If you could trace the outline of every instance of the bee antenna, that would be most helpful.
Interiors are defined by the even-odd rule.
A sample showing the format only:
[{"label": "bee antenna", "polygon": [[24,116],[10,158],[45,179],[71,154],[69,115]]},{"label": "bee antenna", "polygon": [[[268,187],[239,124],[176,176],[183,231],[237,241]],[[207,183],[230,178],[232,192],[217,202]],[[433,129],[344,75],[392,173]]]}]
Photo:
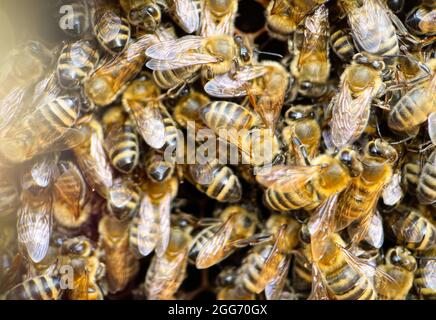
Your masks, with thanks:
[{"label": "bee antenna", "polygon": [[276,53],[271,52],[263,51],[257,49],[253,49],[253,51],[259,54],[261,54],[273,56],[283,59],[283,55]]}]

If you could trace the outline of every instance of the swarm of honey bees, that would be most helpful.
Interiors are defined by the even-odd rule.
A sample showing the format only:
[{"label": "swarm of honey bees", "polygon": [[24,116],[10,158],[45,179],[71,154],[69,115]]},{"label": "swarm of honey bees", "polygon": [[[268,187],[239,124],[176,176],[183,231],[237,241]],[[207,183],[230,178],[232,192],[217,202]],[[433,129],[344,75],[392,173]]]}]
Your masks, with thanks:
[{"label": "swarm of honey bees", "polygon": [[[365,0],[59,0],[67,27],[59,29],[63,41],[49,44],[40,39],[25,41],[3,58],[1,66],[0,111],[0,295],[2,299],[85,300],[118,299],[196,299],[371,300],[436,299],[436,0]],[[176,154],[188,142],[186,133],[209,128],[215,140],[236,147],[239,164],[222,161],[227,155],[219,153],[214,161],[181,161]],[[190,146],[199,151],[205,140],[198,134]],[[264,144],[270,145],[270,155],[255,152]],[[244,136],[222,133],[234,130],[244,131]]]}]

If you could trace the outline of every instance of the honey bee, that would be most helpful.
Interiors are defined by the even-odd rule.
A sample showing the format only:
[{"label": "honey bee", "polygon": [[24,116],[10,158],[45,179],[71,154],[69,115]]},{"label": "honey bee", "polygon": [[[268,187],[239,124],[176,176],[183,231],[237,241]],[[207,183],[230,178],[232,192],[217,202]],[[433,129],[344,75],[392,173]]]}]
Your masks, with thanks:
[{"label": "honey bee", "polygon": [[166,140],[165,122],[162,113],[165,107],[164,107],[160,98],[160,91],[151,80],[145,77],[143,77],[132,82],[123,95],[122,99],[124,108],[125,108],[134,120],[137,129],[147,144],[156,150],[164,147]]},{"label": "honey bee", "polygon": [[184,177],[189,181],[200,191],[204,193],[209,197],[223,203],[234,203],[239,201],[242,196],[242,187],[238,177],[229,166],[221,165],[216,160],[211,163],[203,165],[198,163],[187,166],[184,171]]},{"label": "honey bee", "polygon": [[290,155],[294,158],[294,163],[300,165],[304,165],[307,158],[310,161],[318,155],[321,138],[321,129],[315,117],[314,106],[309,106],[297,105],[289,108],[285,115],[286,126],[282,130],[282,140],[287,147]]},{"label": "honey bee", "polygon": [[197,269],[203,269],[208,268],[216,264],[230,256],[237,248],[257,243],[263,241],[264,235],[254,235],[258,221],[255,213],[251,212],[240,206],[229,206],[222,211],[219,216],[219,221],[204,229],[195,236],[189,251],[189,258],[191,263],[196,265]]},{"label": "honey bee", "polygon": [[434,183],[433,183],[436,176],[436,149],[428,157],[422,169],[417,186],[417,190],[418,198],[421,204],[436,204],[436,195]]},{"label": "honey bee", "polygon": [[266,224],[266,232],[272,235],[272,241],[254,247],[244,259],[238,273],[236,281],[240,282],[247,291],[258,294],[265,290],[266,299],[272,300],[276,299],[280,296],[289,268],[292,251],[298,243],[298,233],[300,226],[297,221],[284,215],[275,214],[270,217]]},{"label": "honey bee", "polygon": [[289,74],[282,65],[274,61],[263,60],[258,66],[248,66],[240,69],[235,76],[227,74],[217,76],[206,84],[204,88],[206,92],[210,95],[221,98],[230,97],[236,97],[248,95],[250,102],[254,109],[261,117],[267,127],[274,129],[281,111],[284,102],[285,96],[289,86],[290,78]]},{"label": "honey bee", "polygon": [[402,12],[404,8],[405,2],[405,0],[384,0],[393,13],[398,14]]},{"label": "honey bee", "polygon": [[422,253],[418,263],[418,268],[415,275],[414,285],[417,291],[420,298],[426,300],[434,300],[436,296],[436,292],[434,284],[434,271],[436,267],[436,246],[433,246],[423,252]]},{"label": "honey bee", "polygon": [[270,2],[266,10],[266,18],[267,24],[266,26],[268,31],[271,36],[280,40],[286,41],[292,34],[308,14],[314,10],[317,6],[327,1],[323,0],[311,0],[307,1],[295,0],[275,0]]},{"label": "honey bee", "polygon": [[95,7],[93,13],[93,29],[95,37],[103,49],[110,54],[115,55],[119,55],[128,48],[129,43],[131,36],[131,32],[130,25],[127,19],[123,17],[118,7],[114,6],[114,5],[97,0],[95,3]]},{"label": "honey bee", "polygon": [[219,1],[215,0],[206,0],[202,6],[202,13],[201,30],[200,34],[203,36],[222,35],[233,35],[234,31],[234,24],[238,8],[238,1],[234,0]]},{"label": "honey bee", "polygon": [[385,213],[384,219],[387,234],[396,241],[397,244],[414,251],[423,251],[433,246],[436,242],[436,227],[416,209],[406,208],[401,206],[394,211],[393,212]]},{"label": "honey bee", "polygon": [[32,112],[24,117],[19,124],[8,130],[3,139],[0,150],[6,161],[13,163],[20,163],[29,160],[35,156],[54,151],[60,151],[67,150],[74,147],[83,142],[84,138],[80,130],[73,128],[78,119],[78,98],[67,96],[62,96],[42,105]]},{"label": "honey bee", "polygon": [[[436,112],[436,105],[434,97],[434,94],[436,86],[436,59],[431,59],[427,64],[431,71],[431,75],[428,80],[410,89],[393,107],[390,112],[388,119],[388,126],[392,129],[398,132],[406,133],[409,135],[416,135],[420,125],[427,121],[432,114]],[[431,120],[429,122],[429,130],[434,131]]]},{"label": "honey bee", "polygon": [[217,300],[255,300],[255,294],[247,291],[241,284],[236,282],[237,278],[237,268],[233,267],[227,267],[221,271],[217,277]]},{"label": "honey bee", "polygon": [[175,227],[171,229],[170,237],[167,249],[161,257],[155,255],[152,260],[147,272],[145,279],[145,293],[148,300],[165,300],[174,299],[174,295],[177,291],[186,276],[187,270],[189,248],[192,238],[189,232],[189,228]]},{"label": "honey bee", "polygon": [[136,275],[139,269],[139,264],[133,253],[129,251],[129,226],[128,221],[120,221],[107,215],[106,215],[100,220],[98,229],[100,236],[99,243],[100,248],[105,251],[104,262],[106,266],[106,277],[108,284],[109,293],[115,293],[124,290],[128,284]]},{"label": "honey bee", "polygon": [[350,33],[343,29],[339,29],[331,33],[330,38],[330,45],[333,51],[341,60],[346,62],[351,61],[353,57],[357,52],[353,40],[353,38]]},{"label": "honey bee", "polygon": [[171,202],[176,196],[178,189],[178,181],[176,177],[172,178],[162,183],[158,183],[148,180],[144,182],[142,186],[143,192],[143,196],[140,205],[138,214],[136,219],[132,225],[130,231],[130,239],[131,247],[137,248],[138,253],[142,256],[148,256],[154,249],[158,257],[162,257],[167,249],[170,239],[170,220]]},{"label": "honey bee", "polygon": [[405,157],[405,161],[403,165],[402,172],[402,185],[406,191],[410,194],[416,194],[416,190],[417,188],[422,167],[422,155],[414,152],[408,152]]},{"label": "honey bee", "polygon": [[278,211],[286,211],[300,209],[310,210],[315,208],[323,201],[334,194],[343,191],[351,183],[352,179],[361,173],[362,169],[358,154],[354,150],[343,149],[334,157],[327,155],[321,155],[314,159],[309,166],[296,166],[280,165],[260,170],[255,178],[259,184],[266,188],[264,196],[264,200],[267,206],[272,209]]},{"label": "honey bee", "polygon": [[422,35],[429,36],[436,35],[436,7],[432,1],[428,1],[427,3],[423,3],[415,7],[407,14],[405,22],[406,26],[415,34],[422,36]]},{"label": "honey bee", "polygon": [[[87,201],[87,186],[80,170],[72,161],[62,161],[58,164],[59,174],[54,184],[54,211],[64,211],[60,207],[60,203],[66,207],[66,211],[71,212],[74,220],[78,220],[81,216],[82,211]],[[59,212],[57,216],[59,220],[64,221],[61,217],[61,213]]]},{"label": "honey bee", "polygon": [[176,164],[171,160],[167,160],[164,155],[154,150],[148,153],[146,159],[147,157],[146,166],[146,173],[148,178],[154,182],[157,183],[165,182],[173,176],[176,168],[175,169]]},{"label": "honey bee", "polygon": [[379,267],[380,269],[395,280],[395,282],[386,281],[383,277],[380,281],[376,281],[376,288],[379,300],[405,300],[408,293],[413,285],[414,273],[417,268],[417,263],[415,257],[405,248],[398,246],[397,247],[389,249],[385,258],[385,264]]},{"label": "honey bee", "polygon": [[393,173],[392,168],[398,157],[397,151],[385,141],[377,139],[368,143],[361,161],[363,168],[361,175],[355,178],[340,197],[337,212],[336,230],[340,230],[344,228],[354,221],[359,220],[360,227],[358,232],[355,236],[355,240],[361,240],[367,233],[378,201],[384,189],[390,181]]},{"label": "honey bee", "polygon": [[345,69],[341,77],[339,93],[332,99],[331,139],[334,145],[339,148],[351,144],[359,138],[365,129],[368,123],[370,114],[372,100],[383,92],[385,88],[382,78],[382,71],[384,68],[384,62],[374,59],[366,54],[357,54],[353,59],[353,63]]},{"label": "honey bee", "polygon": [[19,204],[19,192],[16,184],[11,178],[6,176],[2,174],[0,180],[0,218],[3,217],[8,216],[16,212],[18,208]]},{"label": "honey bee", "polygon": [[3,84],[0,93],[0,130],[6,129],[19,115],[26,111],[25,107],[27,99],[32,92],[33,88],[46,71],[51,62],[52,55],[49,49],[42,44],[36,41],[29,41],[16,49],[11,51],[2,61],[2,67],[0,71],[0,78]]},{"label": "honey bee", "polygon": [[112,165],[116,169],[122,173],[127,174],[132,172],[137,167],[139,159],[139,142],[133,122],[129,118],[121,106],[116,106],[107,110],[102,117],[102,121],[104,128],[106,137],[105,140],[105,146]]},{"label": "honey bee", "polygon": [[66,291],[66,297],[70,300],[103,300],[103,293],[98,283],[104,275],[105,267],[99,260],[96,253],[96,249],[89,239],[83,236],[79,236],[65,240],[62,244],[61,253],[64,264],[66,262],[73,267],[74,273],[74,281],[73,279],[74,288]]},{"label": "honey bee", "polygon": [[127,15],[128,20],[130,24],[144,28],[148,32],[154,32],[158,27],[161,21],[161,10],[159,6],[157,1],[153,0],[120,0],[120,4],[122,8]]},{"label": "honey bee", "polygon": [[340,0],[339,4],[347,15],[348,21],[355,44],[360,52],[366,52],[377,57],[398,55],[400,51],[396,28],[400,22],[393,20],[394,16],[387,7],[378,0],[360,1]]},{"label": "honey bee", "polygon": [[92,191],[97,191],[100,196],[107,198],[109,190],[113,182],[113,175],[112,168],[104,150],[104,140],[103,127],[95,118],[91,118],[89,122],[82,125],[81,130],[86,137],[85,142],[73,149],[79,167],[85,179]]},{"label": "honey bee", "polygon": [[61,280],[59,276],[41,275],[26,280],[9,290],[5,295],[5,300],[59,300],[61,297],[64,291],[61,287]]},{"label": "honey bee", "polygon": [[178,39],[165,41],[153,45],[146,50],[146,54],[151,60],[147,62],[146,66],[150,69],[156,71],[164,71],[173,70],[172,74],[167,78],[174,78],[186,80],[192,76],[202,67],[209,80],[217,75],[226,73],[238,69],[240,62],[240,52],[238,43],[233,37],[226,35],[221,35],[206,37],[188,35]]},{"label": "honey bee", "polygon": [[84,80],[90,75],[97,66],[100,58],[100,55],[95,45],[91,41],[85,40],[81,40],[65,45],[62,49],[57,64],[57,74],[60,85],[66,89],[78,89]]},{"label": "honey bee", "polygon": [[129,179],[120,177],[115,179],[111,187],[110,187],[107,201],[107,205],[109,213],[114,217],[119,220],[124,220],[133,218],[137,214],[138,210],[141,200],[141,191],[135,183]]},{"label": "honey bee", "polygon": [[[305,96],[314,97],[319,97],[325,94],[327,88],[326,84],[330,73],[330,64],[328,56],[329,23],[328,20],[328,8],[324,5],[319,5],[312,14],[306,17],[303,30],[294,33],[294,57],[290,67],[291,73],[297,81],[298,91]],[[299,36],[303,39],[298,40]]]},{"label": "honey bee", "polygon": [[141,70],[146,58],[143,54],[144,50],[154,42],[156,38],[151,35],[145,35],[129,43],[127,49],[121,54],[115,57],[95,70],[93,74],[84,82],[84,88],[87,95],[93,103],[99,106],[107,106],[116,100],[119,95],[125,88],[127,82],[136,76]]}]

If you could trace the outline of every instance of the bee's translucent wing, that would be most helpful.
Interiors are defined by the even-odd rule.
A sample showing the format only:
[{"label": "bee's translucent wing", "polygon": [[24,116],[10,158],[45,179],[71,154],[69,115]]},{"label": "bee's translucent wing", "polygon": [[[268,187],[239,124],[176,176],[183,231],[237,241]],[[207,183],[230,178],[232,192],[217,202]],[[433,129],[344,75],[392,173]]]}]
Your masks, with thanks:
[{"label": "bee's translucent wing", "polygon": [[312,287],[311,292],[308,298],[308,300],[330,300],[327,287],[326,282],[322,273],[316,263],[312,263]]},{"label": "bee's translucent wing", "polygon": [[49,246],[52,221],[52,204],[50,196],[40,197],[38,201],[34,202],[32,201],[23,203],[23,204],[18,213],[18,220],[17,224],[18,240],[20,244],[26,249],[27,254],[33,262],[38,263],[44,258],[47,253]]},{"label": "bee's translucent wing", "polygon": [[225,248],[229,243],[230,238],[233,230],[233,225],[234,215],[231,215],[219,228],[212,238],[210,238],[208,242],[204,244],[199,252],[196,261],[196,267],[199,269],[203,269],[208,268],[216,263],[222,259],[226,255]]},{"label": "bee's translucent wing", "polygon": [[339,148],[351,144],[360,137],[368,122],[370,114],[370,108],[372,97],[372,89],[368,89],[361,93],[357,98],[353,99],[347,82],[345,80],[342,84],[340,92],[332,113],[331,128],[331,137],[334,145]]},{"label": "bee's translucent wing", "polygon": [[171,196],[170,194],[166,194],[159,204],[157,209],[159,217],[159,235],[155,250],[158,257],[162,257],[165,253],[167,249],[170,239],[170,224]]},{"label": "bee's translucent wing", "polygon": [[155,248],[158,235],[157,234],[158,230],[155,230],[156,220],[155,209],[148,195],[144,195],[140,205],[139,211],[139,215],[140,219],[138,225],[138,249],[141,255],[148,256]]},{"label": "bee's translucent wing", "polygon": [[201,44],[204,39],[203,37],[199,36],[188,35],[178,39],[165,41],[160,42],[149,47],[146,51],[146,55],[150,58],[158,60],[171,60],[176,59],[179,55],[187,52],[193,50],[200,48]]},{"label": "bee's translucent wing", "polygon": [[388,205],[389,206],[393,206],[399,202],[403,196],[403,192],[401,186],[401,174],[402,173],[398,172],[391,176],[392,177],[389,183],[385,188],[382,193],[383,200],[384,204]]},{"label": "bee's translucent wing", "polygon": [[279,267],[276,273],[271,281],[266,285],[265,290],[265,295],[267,300],[278,300],[282,293],[285,284],[289,269],[291,260],[291,256],[287,255],[280,263]]},{"label": "bee's translucent wing", "polygon": [[211,55],[193,52],[187,52],[182,54],[172,59],[161,60],[153,59],[147,62],[146,65],[149,69],[154,70],[161,71],[177,69],[179,68],[204,64],[219,62],[218,58],[211,56]]},{"label": "bee's translucent wing", "polygon": [[17,115],[19,115],[22,109],[24,100],[26,95],[26,91],[24,87],[16,87],[9,92],[0,102],[0,130],[1,130],[8,126],[15,119]]},{"label": "bee's translucent wing", "polygon": [[200,20],[199,13],[193,0],[175,0],[175,14],[177,18],[178,22],[181,28],[187,33],[192,33],[198,30],[200,24]]}]

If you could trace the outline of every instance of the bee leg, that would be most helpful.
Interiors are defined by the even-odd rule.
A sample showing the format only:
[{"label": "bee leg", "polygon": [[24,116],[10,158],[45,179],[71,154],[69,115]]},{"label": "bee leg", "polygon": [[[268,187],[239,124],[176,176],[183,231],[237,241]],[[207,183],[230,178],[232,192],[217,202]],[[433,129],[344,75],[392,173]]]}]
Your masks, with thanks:
[{"label": "bee leg", "polygon": [[296,147],[298,147],[300,155],[302,156],[304,160],[306,165],[310,166],[310,162],[308,156],[306,147],[302,144],[301,140],[297,137],[293,137],[292,139],[293,143]]}]

